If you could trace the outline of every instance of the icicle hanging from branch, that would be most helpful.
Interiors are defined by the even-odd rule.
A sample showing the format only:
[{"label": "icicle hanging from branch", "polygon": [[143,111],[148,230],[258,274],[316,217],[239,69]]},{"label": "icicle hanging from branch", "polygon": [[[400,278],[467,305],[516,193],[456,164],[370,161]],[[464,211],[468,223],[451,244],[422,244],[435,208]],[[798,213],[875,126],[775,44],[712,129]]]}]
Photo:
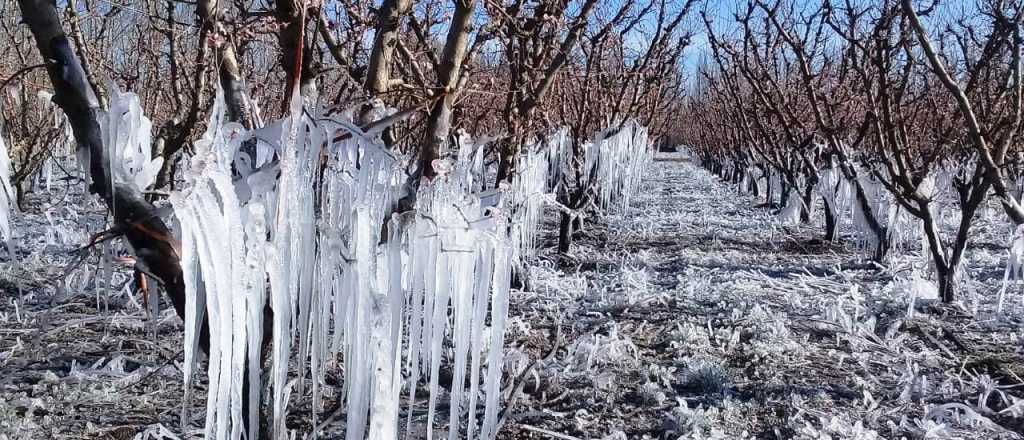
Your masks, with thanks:
[{"label": "icicle hanging from branch", "polygon": [[[428,424],[413,431],[411,420],[405,422],[407,435],[429,435],[442,419],[437,416],[442,348],[451,344],[453,381],[447,417],[450,438],[473,438],[478,433],[493,436],[500,390],[501,354],[508,303],[511,246],[502,193],[474,193],[479,174],[480,156],[468,150],[450,172],[422,185],[415,211],[391,214],[405,179],[401,160],[345,118],[324,118],[295,105],[289,117],[250,133],[233,124],[222,124],[223,105],[219,97],[212,122],[186,173],[189,187],[171,196],[182,230],[182,261],[188,296],[186,374],[192,371],[203,301],[211,322],[210,379],[206,421],[207,438],[234,436],[244,427],[240,417],[250,417],[255,427],[255,413],[241,415],[243,373],[249,371],[249,384],[258,384],[263,304],[269,300],[273,321],[269,403],[273,438],[292,436],[284,424],[292,391],[304,396],[309,383],[315,410],[322,410],[324,376],[330,367],[344,368],[345,438],[397,439],[403,384],[412,393],[421,377],[431,389]],[[269,148],[276,161],[238,162],[241,143],[256,141],[258,151]],[[232,184],[232,164],[247,176]],[[402,384],[402,365],[412,367],[410,380]],[[479,402],[485,405],[482,421],[475,414]],[[298,372],[289,372],[289,365],[299,365]]]}]

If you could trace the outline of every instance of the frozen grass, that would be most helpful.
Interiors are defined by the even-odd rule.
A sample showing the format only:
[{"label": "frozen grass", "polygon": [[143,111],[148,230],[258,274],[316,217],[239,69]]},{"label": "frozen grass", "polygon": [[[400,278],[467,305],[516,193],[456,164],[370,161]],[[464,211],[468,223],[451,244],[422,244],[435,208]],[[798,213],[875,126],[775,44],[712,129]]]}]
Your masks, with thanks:
[{"label": "frozen grass", "polygon": [[[530,383],[500,438],[525,438],[537,428],[576,438],[642,438],[733,439],[1020,438],[1024,367],[1020,335],[1022,311],[1016,295],[1007,314],[994,313],[1005,257],[1006,229],[998,212],[981,216],[970,251],[964,300],[953,307],[920,300],[910,303],[922,259],[912,247],[883,267],[863,259],[846,226],[842,242],[823,243],[821,225],[782,225],[772,213],[754,207],[759,202],[718,181],[693,164],[673,158],[656,162],[633,209],[612,213],[587,227],[568,258],[554,256],[550,231],[539,258],[547,263],[533,269],[535,292],[514,298],[512,314],[531,323],[530,330],[515,335],[522,349],[536,359],[550,348],[552,327],[560,323],[565,332],[563,347]],[[586,376],[580,377],[582,352],[594,354]]]}]

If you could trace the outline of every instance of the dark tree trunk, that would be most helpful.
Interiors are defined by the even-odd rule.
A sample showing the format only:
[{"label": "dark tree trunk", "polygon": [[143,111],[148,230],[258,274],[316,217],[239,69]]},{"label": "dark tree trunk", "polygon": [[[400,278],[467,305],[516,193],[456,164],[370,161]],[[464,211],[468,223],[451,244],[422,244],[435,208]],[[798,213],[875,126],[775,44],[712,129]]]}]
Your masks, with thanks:
[{"label": "dark tree trunk", "polygon": [[814,200],[814,186],[808,183],[804,189],[802,197],[803,207],[802,205],[800,219],[802,223],[808,223],[812,220],[811,217],[812,208]]},{"label": "dark tree trunk", "polygon": [[883,232],[880,236],[876,236],[877,240],[875,251],[873,255],[872,259],[877,262],[883,262],[885,259],[889,251],[891,245],[891,241],[887,233]]},{"label": "dark tree trunk", "polygon": [[[115,185],[109,180],[108,159],[102,142],[97,117],[98,104],[77,57],[61,27],[54,4],[43,0],[19,0],[24,20],[32,32],[42,56],[48,61],[47,69],[54,89],[54,101],[69,118],[79,149],[86,149],[89,154],[89,191],[101,197],[112,214],[117,228],[121,229],[137,255],[140,268],[162,283],[180,317],[184,317],[184,286],[182,282],[177,241],[161,218],[158,210],[144,198],[140,190],[131,186]],[[208,345],[208,335],[201,345]]]},{"label": "dark tree trunk", "polygon": [[822,195],[822,204],[825,208],[825,241],[835,241],[839,228],[839,215]]},{"label": "dark tree trunk", "polygon": [[779,202],[777,208],[781,209],[785,207],[789,200],[790,194],[793,189],[790,185],[786,179],[782,179],[781,184],[780,193],[780,197]]},{"label": "dark tree trunk", "polygon": [[573,224],[574,222],[572,218],[568,213],[562,212],[560,215],[559,238],[558,250],[559,254],[566,254],[570,249],[573,238]]},{"label": "dark tree trunk", "polygon": [[958,271],[956,265],[942,270],[937,270],[938,279],[939,296],[943,303],[950,303],[956,300],[957,292],[957,285]]}]

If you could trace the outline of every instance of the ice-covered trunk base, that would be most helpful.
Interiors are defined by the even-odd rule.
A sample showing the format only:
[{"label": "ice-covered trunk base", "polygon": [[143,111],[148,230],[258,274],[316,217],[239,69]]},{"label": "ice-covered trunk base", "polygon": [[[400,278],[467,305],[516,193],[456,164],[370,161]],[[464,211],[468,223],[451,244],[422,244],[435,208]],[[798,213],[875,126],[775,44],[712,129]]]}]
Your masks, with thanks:
[{"label": "ice-covered trunk base", "polygon": [[785,225],[794,225],[800,223],[801,219],[801,213],[804,212],[802,198],[798,191],[791,187],[791,189],[786,196],[786,205],[779,211],[778,216],[779,222]]}]

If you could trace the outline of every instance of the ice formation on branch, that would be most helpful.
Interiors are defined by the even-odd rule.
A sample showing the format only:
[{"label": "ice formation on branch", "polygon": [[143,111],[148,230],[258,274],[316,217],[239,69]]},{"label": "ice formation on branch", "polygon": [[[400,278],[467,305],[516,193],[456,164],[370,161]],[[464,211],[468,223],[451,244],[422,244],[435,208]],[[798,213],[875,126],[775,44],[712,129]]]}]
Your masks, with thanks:
[{"label": "ice formation on branch", "polygon": [[[447,395],[449,438],[493,438],[498,413],[503,343],[508,306],[511,248],[502,197],[473,192],[478,160],[468,151],[447,175],[422,185],[414,212],[393,213],[404,178],[400,160],[344,117],[303,110],[296,101],[289,117],[250,133],[223,121],[223,101],[218,98],[208,130],[186,168],[187,189],[173,194],[171,199],[182,230],[182,265],[187,289],[186,380],[191,380],[202,313],[210,315],[211,334],[206,438],[238,438],[244,428],[241,417],[249,417],[255,427],[264,303],[274,310],[269,397],[273,438],[289,438],[285,424],[290,394],[311,394],[315,412],[323,409],[325,371],[342,368],[346,439],[395,439],[402,430],[412,435],[412,420],[399,421],[404,387],[411,400],[421,378],[430,388],[427,426],[416,426],[416,435],[442,425],[437,413],[442,361],[450,362],[455,380]],[[241,159],[240,148],[244,142],[256,142],[257,157]],[[245,178],[232,183],[232,164],[248,165]],[[249,414],[242,414],[243,383],[249,383]],[[290,363],[299,367],[293,391],[288,370]],[[483,419],[476,417],[479,404],[484,405]],[[410,376],[403,383],[403,367]]]},{"label": "ice formation on branch", "polygon": [[828,209],[834,213],[838,219],[843,219],[852,201],[851,186],[844,178],[841,170],[834,166],[820,170],[816,189],[821,196]]},{"label": "ice formation on branch", "polygon": [[[106,111],[101,111],[98,120],[102,134],[102,140],[110,162],[111,184],[131,184],[141,190],[148,188],[154,183],[163,162],[161,156],[153,160],[150,140],[152,123],[143,113],[139,97],[134,93],[122,92],[113,81],[107,85],[110,92],[110,108]],[[84,165],[89,162],[80,160]]]},{"label": "ice formation on branch", "polygon": [[[208,315],[211,335],[205,431],[207,438],[239,438],[249,426],[248,438],[255,438],[259,404],[261,352],[266,318],[272,320],[268,407],[272,438],[290,438],[285,422],[291,394],[311,397],[315,415],[323,410],[327,393],[344,400],[345,439],[433,438],[436,427],[448,426],[448,439],[494,438],[498,421],[505,335],[512,265],[533,250],[543,202],[564,170],[571,141],[565,128],[526,151],[512,183],[482,192],[487,174],[482,150],[488,139],[476,140],[459,132],[457,156],[437,162],[439,177],[420,184],[413,211],[396,212],[407,179],[403,166],[413,158],[395,156],[374,136],[353,125],[351,113],[331,114],[303,103],[297,92],[288,117],[252,131],[224,120],[224,100],[219,93],[206,131],[184,168],[185,188],[172,194],[170,199],[180,226],[182,270],[186,288],[186,408],[196,365],[200,323]],[[645,129],[630,121],[588,148],[586,167],[598,186],[601,206],[626,206],[639,186],[642,171],[653,156]],[[115,145],[127,174],[139,184],[147,183],[149,158],[136,148],[138,139],[130,138]],[[118,101],[106,126],[129,126],[142,133],[146,122],[132,99]],[[429,389],[426,424],[413,424],[412,411],[400,421],[401,407],[412,407],[420,381]],[[344,384],[338,391],[324,389],[327,370],[344,370]],[[441,391],[442,363],[453,378],[450,390]],[[447,398],[447,414],[439,412],[441,398]]]},{"label": "ice formation on branch", "polygon": [[[574,174],[572,151],[573,140],[568,128],[563,127],[545,139],[532,143],[518,159],[517,172],[506,192],[510,199],[510,211],[512,215],[512,237],[515,261],[532,256],[536,246],[536,236],[543,214],[544,204],[554,205],[573,216],[582,216],[583,206],[573,210],[559,203],[552,192],[560,191],[559,187]],[[624,209],[628,207],[639,188],[645,170],[652,160],[654,152],[646,129],[633,120],[614,125],[596,134],[592,140],[582,142],[583,160],[579,186],[594,192],[596,196],[594,203],[602,209]]]},{"label": "ice formation on branch", "polygon": [[518,172],[514,175],[509,193],[511,209],[514,216],[512,238],[517,260],[531,256],[535,253],[537,234],[543,214],[544,203],[551,200],[551,194],[563,169],[564,158],[571,142],[567,129],[561,128],[544,141],[536,143],[519,157]]},{"label": "ice formation on branch", "polygon": [[606,137],[604,133],[599,134],[593,143],[589,144],[586,158],[587,169],[591,170],[590,174],[599,184],[599,205],[606,209],[613,206],[622,209],[628,207],[640,185],[644,170],[653,159],[653,150],[649,142],[647,130],[633,119],[622,124],[613,135]]}]

